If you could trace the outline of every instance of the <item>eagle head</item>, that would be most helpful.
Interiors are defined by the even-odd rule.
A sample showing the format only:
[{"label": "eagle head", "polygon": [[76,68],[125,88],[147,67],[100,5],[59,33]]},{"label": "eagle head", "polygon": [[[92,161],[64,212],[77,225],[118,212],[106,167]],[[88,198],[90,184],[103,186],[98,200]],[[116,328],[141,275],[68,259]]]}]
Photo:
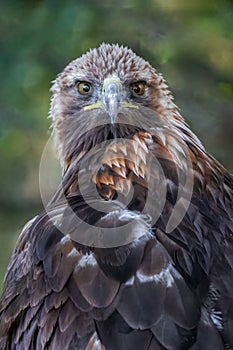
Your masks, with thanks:
[{"label": "eagle head", "polygon": [[102,44],[100,47],[93,49],[70,63],[56,79],[51,89],[53,93],[51,104],[50,115],[53,121],[53,130],[60,160],[65,168],[69,165],[71,158],[79,156],[82,151],[90,149],[98,143],[109,139],[129,137],[139,131],[150,128],[155,115],[167,118],[183,121],[177,110],[172,97],[162,76],[146,61],[137,55],[130,49],[118,45]]}]

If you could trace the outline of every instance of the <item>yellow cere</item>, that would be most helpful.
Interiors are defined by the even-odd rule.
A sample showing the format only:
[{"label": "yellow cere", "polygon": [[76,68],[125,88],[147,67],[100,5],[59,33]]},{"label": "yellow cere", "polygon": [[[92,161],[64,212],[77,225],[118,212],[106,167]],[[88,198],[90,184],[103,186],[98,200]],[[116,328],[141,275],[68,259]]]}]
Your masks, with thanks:
[{"label": "yellow cere", "polygon": [[102,103],[98,100],[97,102],[91,105],[86,106],[82,109],[85,110],[90,110],[100,108],[102,107]]},{"label": "yellow cere", "polygon": [[[102,105],[101,101],[98,100],[97,102],[91,105],[86,106],[82,109],[87,111],[88,110],[97,109],[102,107]],[[139,106],[129,103],[125,101],[122,103],[122,107],[129,108],[133,108],[138,109],[139,107]]]},{"label": "yellow cere", "polygon": [[107,85],[111,82],[112,82],[116,83],[119,87],[119,90],[122,91],[122,84],[119,78],[117,77],[108,77],[110,78],[105,78],[103,83],[103,87],[102,91],[105,91],[106,85]]}]

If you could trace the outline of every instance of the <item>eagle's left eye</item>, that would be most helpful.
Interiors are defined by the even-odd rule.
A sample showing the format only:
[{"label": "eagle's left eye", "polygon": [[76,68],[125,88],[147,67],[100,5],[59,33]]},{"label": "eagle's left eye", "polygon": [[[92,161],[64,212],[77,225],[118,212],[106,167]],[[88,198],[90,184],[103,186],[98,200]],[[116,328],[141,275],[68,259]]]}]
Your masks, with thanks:
[{"label": "eagle's left eye", "polygon": [[142,81],[140,82],[136,82],[132,84],[131,83],[131,87],[130,85],[132,91],[134,95],[137,95],[142,96],[145,92],[146,83]]},{"label": "eagle's left eye", "polygon": [[80,94],[85,95],[90,94],[92,91],[92,84],[88,82],[79,82],[77,85],[77,89]]}]

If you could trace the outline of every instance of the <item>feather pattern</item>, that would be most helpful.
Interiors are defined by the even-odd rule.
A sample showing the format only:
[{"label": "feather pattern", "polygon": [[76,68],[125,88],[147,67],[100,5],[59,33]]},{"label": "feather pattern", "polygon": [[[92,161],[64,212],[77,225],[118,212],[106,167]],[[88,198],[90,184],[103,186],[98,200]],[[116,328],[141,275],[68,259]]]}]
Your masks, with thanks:
[{"label": "feather pattern", "polygon": [[[144,350],[183,350],[233,349],[233,223],[233,179],[224,167],[206,152],[198,138],[189,130],[179,113],[164,79],[151,65],[128,49],[116,45],[102,44],[68,65],[57,78],[52,88],[53,95],[50,112],[53,123],[53,132],[64,174],[62,181],[46,209],[25,226],[18,240],[7,269],[0,305],[0,348],[4,349],[121,350],[139,349]],[[108,111],[101,104],[104,82],[111,77],[120,81],[126,102],[119,107],[116,124],[110,123]],[[78,96],[76,85],[79,80],[90,82],[93,88],[93,94],[89,96]],[[145,94],[139,97],[133,96],[130,83],[145,82]]]}]

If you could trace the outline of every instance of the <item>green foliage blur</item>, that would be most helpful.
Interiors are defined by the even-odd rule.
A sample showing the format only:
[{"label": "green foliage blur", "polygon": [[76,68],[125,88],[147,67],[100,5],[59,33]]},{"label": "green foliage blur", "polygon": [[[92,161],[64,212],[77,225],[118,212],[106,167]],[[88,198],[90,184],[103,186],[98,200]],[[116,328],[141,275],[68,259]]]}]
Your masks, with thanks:
[{"label": "green foliage blur", "polygon": [[79,56],[90,48],[98,46],[102,41],[127,45],[146,59],[164,75],[186,120],[210,152],[230,170],[233,170],[232,154],[233,134],[233,0],[214,0],[210,1],[196,0],[158,0],[80,1],[25,0],[9,1],[1,1],[0,22],[0,79],[1,83],[0,100],[1,105],[0,114],[0,282],[1,282],[16,239],[24,223],[42,209],[38,180],[38,172],[41,155],[46,142],[50,135],[48,114],[50,97],[50,83],[69,61]]}]

